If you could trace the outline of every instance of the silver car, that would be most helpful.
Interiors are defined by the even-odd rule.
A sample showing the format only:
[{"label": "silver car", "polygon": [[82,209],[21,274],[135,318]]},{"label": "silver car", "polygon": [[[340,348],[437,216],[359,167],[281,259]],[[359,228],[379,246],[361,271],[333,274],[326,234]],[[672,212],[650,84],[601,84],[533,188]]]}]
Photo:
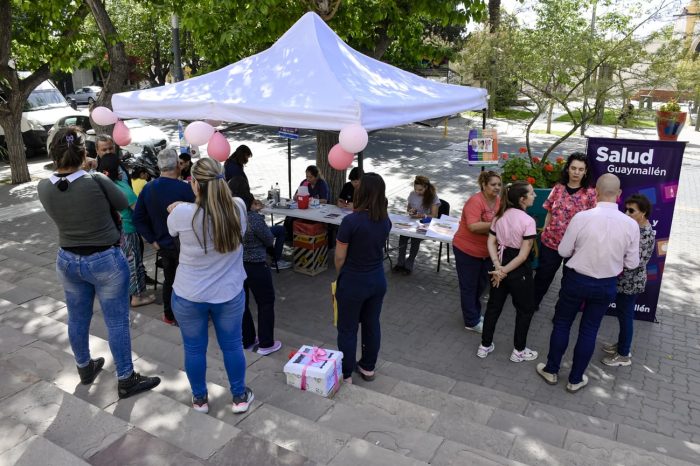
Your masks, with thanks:
[{"label": "silver car", "polygon": [[101,87],[97,86],[86,86],[76,90],[74,93],[68,94],[67,93],[66,98],[73,99],[79,104],[91,104],[97,100],[102,89]]}]

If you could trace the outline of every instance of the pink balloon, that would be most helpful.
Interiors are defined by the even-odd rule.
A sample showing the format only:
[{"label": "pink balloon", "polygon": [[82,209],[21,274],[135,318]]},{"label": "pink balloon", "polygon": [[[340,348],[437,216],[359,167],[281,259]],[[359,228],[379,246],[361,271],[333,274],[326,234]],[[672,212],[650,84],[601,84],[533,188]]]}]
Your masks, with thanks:
[{"label": "pink balloon", "polygon": [[229,157],[231,149],[230,145],[227,139],[219,132],[215,132],[209,140],[207,150],[208,155],[212,158],[220,162],[223,162]]},{"label": "pink balloon", "polygon": [[130,130],[124,123],[124,122],[120,120],[116,122],[114,127],[112,136],[115,143],[120,146],[128,146],[131,142]]},{"label": "pink balloon", "polygon": [[354,154],[344,150],[340,144],[336,144],[330,149],[328,156],[329,164],[335,169],[340,171],[345,170],[351,166],[354,158]]},{"label": "pink balloon", "polygon": [[216,130],[209,124],[202,121],[194,121],[187,126],[184,133],[186,140],[191,144],[197,146],[205,144],[212,136]]},{"label": "pink balloon", "polygon": [[339,143],[346,152],[355,153],[360,152],[366,148],[368,141],[368,133],[360,124],[352,124],[341,129],[339,136]]},{"label": "pink balloon", "polygon": [[106,126],[111,125],[117,122],[118,118],[110,109],[106,107],[101,106],[93,109],[91,113],[91,117],[96,124],[102,126]]}]

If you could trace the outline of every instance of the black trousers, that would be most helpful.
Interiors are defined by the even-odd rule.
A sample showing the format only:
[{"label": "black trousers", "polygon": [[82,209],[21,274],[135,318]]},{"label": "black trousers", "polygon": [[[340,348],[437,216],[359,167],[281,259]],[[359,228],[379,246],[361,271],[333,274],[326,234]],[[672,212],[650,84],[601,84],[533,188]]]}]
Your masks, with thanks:
[{"label": "black trousers", "polygon": [[172,288],[179,263],[179,252],[174,249],[160,249],[159,251],[162,261],[164,278],[163,285],[163,298],[164,316],[170,320],[175,320],[171,304],[172,292]]},{"label": "black trousers", "polygon": [[[533,276],[528,261],[516,269],[510,272],[497,288],[491,287],[484,317],[482,340],[482,346],[488,347],[492,344],[494,332],[508,295],[511,295],[516,312],[516,318],[514,336],[514,348],[521,352],[525,347],[530,324],[536,307],[533,292]],[[504,265],[517,255],[517,249],[506,248],[504,255]]]},{"label": "black trousers", "polygon": [[275,294],[270,267],[264,262],[243,262],[247,277],[244,283],[245,299],[245,306],[242,323],[243,348],[249,347],[254,344],[256,333],[255,325],[250,308],[250,293],[251,291],[257,305],[259,348],[268,348],[274,346],[274,332],[275,314],[274,310]]},{"label": "black trousers", "polygon": [[543,298],[546,294],[558,270],[562,263],[563,259],[556,250],[541,244],[539,251],[538,264],[534,280],[534,297],[536,306],[539,306]]}]

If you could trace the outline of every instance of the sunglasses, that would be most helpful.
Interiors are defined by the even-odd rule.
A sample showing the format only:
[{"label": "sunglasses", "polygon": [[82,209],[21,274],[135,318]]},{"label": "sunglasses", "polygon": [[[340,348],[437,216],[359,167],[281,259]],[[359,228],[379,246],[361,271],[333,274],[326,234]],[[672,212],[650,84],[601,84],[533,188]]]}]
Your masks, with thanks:
[{"label": "sunglasses", "polygon": [[625,212],[629,214],[633,214],[639,211],[633,208],[629,208],[629,207],[625,209]]}]

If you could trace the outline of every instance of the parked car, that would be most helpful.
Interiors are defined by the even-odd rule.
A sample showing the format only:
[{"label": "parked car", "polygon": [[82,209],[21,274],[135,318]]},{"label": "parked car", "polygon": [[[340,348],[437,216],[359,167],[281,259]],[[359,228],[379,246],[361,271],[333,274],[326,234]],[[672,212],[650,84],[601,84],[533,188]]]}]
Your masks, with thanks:
[{"label": "parked car", "polygon": [[[167,135],[157,127],[147,124],[139,119],[128,119],[123,121],[129,129],[131,137],[131,143],[127,146],[121,148],[136,155],[142,151],[144,146],[152,146],[156,154],[161,150],[167,147],[168,139]],[[47,150],[52,140],[54,135],[58,129],[66,126],[75,125],[81,127],[86,135],[86,148],[91,157],[95,157],[95,132],[91,125],[90,118],[84,115],[76,114],[74,115],[61,118],[50,128],[46,144]]]},{"label": "parked car", "polygon": [[81,104],[92,104],[98,98],[102,88],[98,86],[86,86],[76,90],[74,93],[67,94],[66,98],[75,100],[76,103]]},{"label": "parked car", "polygon": [[[27,157],[46,155],[47,139],[47,132],[57,120],[72,115],[78,116],[87,114],[71,107],[52,81],[46,80],[38,85],[30,94],[24,106],[21,121],[21,129]],[[0,126],[0,148],[6,149],[4,129]],[[24,79],[31,73],[19,71],[20,78]],[[0,103],[7,97],[0,94]]]}]

